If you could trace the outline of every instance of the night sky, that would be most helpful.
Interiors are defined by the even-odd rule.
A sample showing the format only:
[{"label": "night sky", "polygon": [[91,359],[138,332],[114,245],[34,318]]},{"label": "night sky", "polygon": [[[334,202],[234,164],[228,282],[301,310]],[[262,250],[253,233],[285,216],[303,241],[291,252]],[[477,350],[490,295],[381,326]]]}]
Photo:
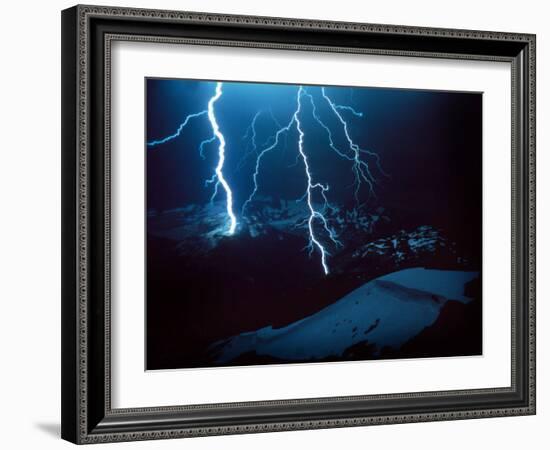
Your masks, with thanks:
[{"label": "night sky", "polygon": [[[348,118],[353,139],[367,149],[377,153],[387,177],[377,171],[371,161],[373,175],[377,181],[374,198],[363,188],[360,200],[387,207],[410,208],[431,223],[452,227],[458,223],[462,227],[473,223],[477,229],[481,197],[481,94],[378,88],[327,87],[327,92],[335,102],[351,106],[364,114],[362,118],[343,113]],[[225,168],[224,172],[234,192],[236,207],[240,207],[253,189],[252,176],[255,160],[250,157],[244,167],[238,168],[248,143],[243,137],[257,111],[263,112],[258,121],[258,140],[261,144],[278,129],[270,117],[270,110],[281,125],[287,124],[296,106],[296,86],[281,84],[226,83],[222,97],[216,104],[216,116],[227,142]],[[204,117],[193,120],[191,129],[186,131],[178,138],[147,152],[147,208],[158,210],[177,208],[189,203],[207,202],[213,192],[204,186],[217,162],[217,143],[209,145],[205,151],[206,159],[201,159],[198,148],[201,141],[212,135],[209,121]],[[215,88],[215,82],[187,80],[147,79],[147,141],[172,134],[187,115],[204,109]],[[306,150],[310,151],[314,174],[319,180],[330,184],[332,196],[340,203],[349,205],[354,201],[349,162],[337,157],[327,146],[326,133],[305,113],[304,123],[307,133]],[[304,194],[303,168],[301,164],[291,167],[296,161],[296,130],[289,132],[286,148],[282,145],[263,159],[259,193],[291,200]],[[309,88],[319,104],[319,86]],[[304,111],[312,108],[304,100]]]}]

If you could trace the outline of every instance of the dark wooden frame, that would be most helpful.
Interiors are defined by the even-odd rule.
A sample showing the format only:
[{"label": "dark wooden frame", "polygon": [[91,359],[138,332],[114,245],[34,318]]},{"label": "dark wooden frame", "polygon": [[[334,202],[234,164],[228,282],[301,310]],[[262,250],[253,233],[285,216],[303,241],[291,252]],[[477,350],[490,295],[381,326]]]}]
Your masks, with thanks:
[{"label": "dark wooden frame", "polygon": [[[535,35],[317,21],[89,6],[76,6],[62,12],[62,398],[62,437],[76,443],[86,443],[333,427],[535,414]],[[502,388],[344,397],[224,404],[125,409],[111,409],[110,392],[110,44],[114,40],[128,40],[287,49],[461,59],[508,61],[512,66],[512,325],[512,386]]]}]

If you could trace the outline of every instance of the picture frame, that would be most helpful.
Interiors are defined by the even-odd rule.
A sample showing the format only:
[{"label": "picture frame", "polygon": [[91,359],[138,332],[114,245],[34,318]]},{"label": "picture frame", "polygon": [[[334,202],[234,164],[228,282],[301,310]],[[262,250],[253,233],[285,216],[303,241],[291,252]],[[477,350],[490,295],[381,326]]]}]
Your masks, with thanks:
[{"label": "picture frame", "polygon": [[[78,5],[62,12],[62,403],[62,438],[77,444],[371,425],[535,414],[535,36],[530,34],[460,30],[263,17]],[[511,140],[511,262],[510,385],[471,389],[369,394],[348,396],[337,393],[327,397],[290,398],[271,400],[178,404],[177,400],[166,406],[115,408],[112,402],[112,377],[116,362],[112,360],[111,341],[113,331],[111,295],[111,183],[115,174],[111,172],[111,47],[115,41],[149,42],[160,45],[184,43],[192,45],[308,52],[357,54],[418,59],[429,58],[457,61],[496,61],[510,64]]]}]

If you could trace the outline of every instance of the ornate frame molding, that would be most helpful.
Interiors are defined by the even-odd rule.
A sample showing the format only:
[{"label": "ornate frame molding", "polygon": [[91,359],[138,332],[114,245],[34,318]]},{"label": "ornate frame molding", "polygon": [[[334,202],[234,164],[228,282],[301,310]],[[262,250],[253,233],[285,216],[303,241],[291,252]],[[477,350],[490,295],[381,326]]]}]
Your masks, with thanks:
[{"label": "ornate frame molding", "polygon": [[[77,443],[89,443],[321,428],[535,414],[535,51],[535,35],[523,34],[291,19],[91,6],[77,6],[63,12],[63,91],[64,126],[63,133],[64,246],[63,257],[63,437]],[[513,169],[513,206],[512,217],[513,237],[512,386],[505,388],[313,399],[134,409],[112,409],[110,399],[110,88],[111,43],[116,40],[232,46],[444,58],[506,61],[512,63],[512,137]],[[524,388],[516,401],[503,406],[440,409],[426,412],[379,414],[346,414],[341,417],[264,421],[228,424],[214,421],[209,425],[170,425],[171,414],[183,415],[190,410],[206,412],[213,409],[233,410],[241,407],[284,408],[361,400],[367,402],[396,399],[411,402],[428,398],[455,397],[473,401],[477,396],[518,394],[519,382]],[[125,22],[136,21],[144,27],[153,22],[172,27],[191,25],[199,27],[242,27],[252,34],[257,30],[286,31],[318,30],[345,36],[350,33],[394,39],[411,37],[424,38],[428,49],[359,47],[296,42],[279,43],[257,40],[174,37],[92,30],[94,21],[100,20]],[[97,41],[104,47],[100,60],[104,70],[102,143],[104,155],[102,179],[93,179],[94,170],[90,163],[91,153],[101,139],[93,137],[92,103],[99,94],[92,79],[97,76]],[[92,323],[92,291],[97,292],[95,281],[100,275],[92,267],[91,233],[97,230],[97,220],[103,220],[102,295],[104,300],[102,324]],[[467,51],[486,42],[499,42],[509,53],[478,53]],[[98,363],[89,354],[103,344],[104,364],[102,368],[103,384],[92,367]],[[100,219],[91,204],[98,195],[94,188],[98,182],[103,183],[101,206],[104,216]],[[90,394],[103,386],[102,407],[91,403]],[[440,51],[440,42],[460,42],[459,51]],[[516,367],[525,372],[526,379],[520,379]],[[517,289],[528,294],[516,298]],[[526,189],[517,181],[524,176]],[[521,343],[516,342],[516,336],[524,336]],[[103,336],[98,336],[94,329],[101,329]]]}]

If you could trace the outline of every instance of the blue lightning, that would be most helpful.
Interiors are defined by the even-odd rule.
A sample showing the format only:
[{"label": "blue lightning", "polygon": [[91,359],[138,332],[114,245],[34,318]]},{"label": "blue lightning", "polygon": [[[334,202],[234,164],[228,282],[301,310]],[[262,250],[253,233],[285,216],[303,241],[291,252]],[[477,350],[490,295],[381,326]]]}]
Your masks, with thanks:
[{"label": "blue lightning", "polygon": [[[248,142],[245,153],[241,159],[237,167],[237,171],[240,171],[245,165],[249,157],[253,154],[257,154],[257,147],[258,147],[256,138],[257,134],[256,127],[258,119],[262,113],[262,110],[258,110],[255,114],[242,139],[245,140],[250,138],[250,142]],[[251,150],[248,149],[251,147]]]},{"label": "blue lightning", "polygon": [[325,275],[329,275],[329,269],[326,261],[328,252],[315,235],[314,228],[314,223],[315,219],[319,219],[325,229],[328,233],[330,238],[334,243],[339,244],[333,231],[329,226],[325,217],[319,210],[315,209],[312,198],[312,192],[316,189],[320,189],[325,202],[328,203],[325,193],[329,190],[329,185],[324,185],[320,183],[313,183],[312,177],[307,156],[304,150],[303,142],[304,140],[304,133],[298,116],[301,110],[301,100],[304,90],[300,85],[297,96],[297,107],[292,120],[296,122],[296,127],[299,135],[298,142],[298,149],[304,164],[307,181],[307,186],[306,193],[307,203],[310,213],[307,223],[308,224],[311,253],[315,245],[321,253],[321,262]]},{"label": "blue lightning", "polygon": [[[252,177],[253,181],[253,190],[242,206],[242,215],[245,215],[247,208],[259,190],[259,177],[263,158],[270,152],[277,148],[283,135],[287,136],[289,131],[295,126],[298,133],[298,151],[295,166],[301,158],[304,165],[307,187],[305,194],[298,201],[306,200],[309,216],[302,224],[307,226],[309,237],[308,247],[310,255],[316,247],[321,255],[321,263],[325,274],[329,273],[327,258],[330,254],[315,232],[315,223],[320,224],[330,240],[337,246],[342,245],[335,232],[330,226],[324,212],[328,209],[332,209],[327,196],[330,189],[328,185],[313,181],[309,162],[304,147],[304,139],[305,133],[299,118],[302,113],[302,97],[307,97],[311,105],[311,112],[314,119],[326,132],[329,146],[338,156],[351,162],[355,188],[354,193],[357,202],[359,202],[359,191],[364,182],[368,187],[369,193],[374,194],[374,188],[375,180],[368,163],[364,158],[365,155],[374,158],[380,172],[386,175],[382,168],[377,154],[362,148],[352,140],[348,127],[348,123],[340,112],[345,111],[357,117],[363,117],[363,113],[356,110],[350,106],[336,104],[327,94],[324,87],[321,88],[321,93],[329,108],[342,127],[346,142],[346,149],[341,149],[336,145],[331,128],[320,117],[314,97],[301,85],[297,93],[297,106],[286,126],[280,126],[276,133],[266,140],[272,143],[258,153]],[[322,197],[323,203],[320,209],[316,208],[312,198],[315,192]],[[250,126],[255,140],[254,120]]]},{"label": "blue lightning", "polygon": [[[327,233],[330,240],[337,245],[341,245],[341,243],[337,238],[336,233],[331,228],[323,212],[329,204],[326,194],[329,190],[329,186],[317,182],[313,182],[313,180],[307,155],[304,149],[304,138],[305,134],[300,121],[300,116],[302,108],[302,96],[306,95],[304,88],[300,86],[297,93],[297,105],[295,110],[286,126],[280,127],[274,135],[266,141],[273,141],[272,144],[265,148],[258,154],[253,175],[253,189],[250,195],[243,205],[242,210],[243,215],[259,189],[258,180],[262,160],[265,155],[275,149],[279,144],[281,136],[289,132],[295,124],[298,135],[298,152],[297,159],[302,159],[304,166],[307,183],[306,191],[302,199],[306,199],[309,212],[309,216],[306,221],[309,235],[309,245],[310,255],[316,247],[321,255],[321,263],[325,274],[329,274],[329,268],[327,262],[327,258],[330,254],[315,233],[315,221],[319,222]],[[316,209],[313,200],[313,194],[317,190],[323,198],[324,203],[321,209]]]},{"label": "blue lightning", "polygon": [[[354,147],[350,146],[353,155],[346,154],[337,147],[334,141],[332,131],[319,116],[313,97],[310,93],[305,93],[311,102],[312,108],[312,114],[317,123],[326,131],[330,148],[339,156],[353,162],[352,170],[354,175],[355,181],[355,189],[354,193],[357,203],[359,191],[363,181],[368,185],[369,191],[372,195],[374,192],[374,179],[372,176],[367,162],[361,160],[359,147],[352,143]],[[341,109],[346,109],[349,107],[334,104],[326,95],[323,87],[323,94],[324,98],[328,99],[331,109],[337,116],[340,122],[343,122],[346,132],[346,137],[350,143],[349,135],[347,132],[347,124],[336,110]],[[349,108],[353,110],[355,115],[363,114]]]},{"label": "blue lightning", "polygon": [[[258,143],[257,134],[258,136],[257,127],[257,123],[260,116],[267,112],[263,110],[259,110],[254,116],[243,137],[243,140],[249,140],[245,152],[238,165],[236,170],[238,171],[242,170],[251,156],[255,154],[257,159],[258,155],[258,149],[272,144],[275,138],[273,135],[269,136],[263,143]],[[270,108],[268,111],[268,116],[278,128],[282,128],[282,126],[276,118]]]},{"label": "blue lightning", "polygon": [[154,147],[168,142],[180,136],[180,135],[191,119],[199,117],[206,115],[209,112],[205,110],[200,112],[188,115],[182,123],[180,124],[175,133],[164,138],[158,140],[154,140],[147,143],[147,147]]},{"label": "blue lightning", "polygon": [[[244,203],[242,207],[243,216],[245,212],[247,207],[253,199],[258,190],[258,178],[260,170],[260,165],[263,157],[268,153],[275,149],[279,145],[280,136],[289,131],[296,120],[296,113],[291,118],[290,122],[285,126],[279,129],[275,134],[273,138],[273,143],[267,147],[262,150],[258,155],[256,160],[255,169],[253,175],[253,183],[254,185],[253,190],[248,198]],[[268,143],[270,140],[268,138]]]},{"label": "blue lightning", "polygon": [[219,142],[218,153],[219,158],[218,163],[215,169],[215,174],[218,181],[222,186],[226,194],[226,206],[227,214],[229,217],[229,225],[228,234],[233,235],[237,226],[237,220],[233,210],[233,193],[223,174],[223,168],[225,160],[225,150],[226,144],[224,136],[221,132],[215,116],[214,105],[222,95],[223,91],[223,83],[217,81],[215,95],[208,101],[208,118],[211,124],[214,135],[216,136]]},{"label": "blue lightning", "polygon": [[[360,147],[351,136],[348,122],[342,113],[348,113],[359,118],[363,117],[363,113],[348,105],[337,104],[327,94],[325,88],[321,87],[321,96],[341,127],[345,140],[344,148],[340,148],[335,142],[333,129],[322,119],[315,97],[299,85],[296,96],[296,107],[286,125],[281,125],[269,108],[269,115],[278,129],[261,144],[258,144],[257,122],[264,111],[259,110],[254,116],[243,137],[250,140],[245,149],[245,153],[237,167],[239,171],[251,155],[257,155],[252,175],[253,187],[252,191],[242,206],[241,214],[244,216],[259,189],[259,179],[262,163],[266,155],[278,148],[284,135],[286,145],[289,134],[295,127],[297,134],[297,152],[295,165],[302,161],[307,184],[304,195],[296,201],[307,203],[307,216],[295,226],[307,228],[309,242],[306,248],[311,256],[316,249],[320,254],[324,274],[329,275],[328,257],[331,255],[323,240],[337,247],[342,245],[336,233],[329,223],[326,212],[336,210],[329,202],[328,195],[331,186],[314,180],[305,146],[306,136],[301,118],[304,113],[302,101],[304,97],[308,98],[311,108],[311,114],[315,122],[326,132],[330,149],[338,156],[350,162],[355,186],[354,195],[357,202],[360,189],[364,182],[368,186],[369,193],[373,194],[376,181],[366,158],[374,159],[378,171],[388,177],[381,167],[378,154]],[[205,181],[205,186],[214,185],[213,193],[210,200],[211,204],[222,189],[225,193],[228,222],[227,235],[233,235],[237,228],[238,222],[234,210],[234,200],[231,188],[224,175],[224,169],[226,157],[226,141],[217,121],[214,106],[223,94],[223,82],[217,82],[214,94],[208,101],[206,110],[188,115],[173,134],[147,143],[150,148],[166,143],[180,136],[191,120],[206,115],[212,130],[212,135],[200,142],[199,151],[202,160],[207,146],[218,142],[218,160],[212,176]],[[314,197],[323,200],[320,204],[314,202]]]},{"label": "blue lightning", "polygon": [[363,118],[363,113],[361,112],[356,111],[353,107],[345,105],[335,105],[336,109],[341,110],[349,111],[350,112],[357,117],[361,118],[362,116]]},{"label": "blue lightning", "polygon": [[199,147],[199,153],[202,159],[204,160],[205,158],[204,152],[205,148],[205,146],[216,141],[216,136],[212,136],[211,138],[203,140],[200,144]]},{"label": "blue lightning", "polygon": [[219,142],[218,149],[218,161],[214,173],[210,179],[206,180],[205,185],[214,184],[214,190],[210,201],[213,202],[218,193],[220,184],[226,193],[226,209],[229,220],[227,235],[233,235],[237,226],[237,219],[233,211],[233,193],[224,175],[223,170],[225,159],[225,150],[226,144],[224,136],[221,132],[215,114],[214,106],[223,93],[223,82],[217,82],[214,95],[209,99],[207,109],[199,112],[188,115],[178,127],[176,132],[161,139],[151,141],[147,143],[147,147],[151,148],[164,144],[180,136],[183,131],[192,119],[206,115],[212,128],[213,136],[202,141],[199,146],[199,153],[202,159],[205,159],[204,152],[206,146],[213,143],[217,140]]},{"label": "blue lightning", "polygon": [[258,110],[260,111],[257,111],[253,118],[251,123],[247,129],[245,135],[243,136],[243,140],[248,138],[250,134],[252,146],[255,150],[257,146],[256,139],[256,134],[257,136],[256,127],[257,121],[262,112],[262,110]]},{"label": "blue lightning", "polygon": [[353,153],[353,157],[354,161],[353,170],[356,180],[355,198],[358,202],[358,196],[361,180],[365,181],[369,186],[370,193],[374,195],[373,184],[375,180],[370,170],[368,163],[361,159],[361,155],[365,154],[375,159],[379,171],[386,176],[388,175],[383,170],[380,164],[379,156],[375,153],[362,148],[354,142],[350,135],[348,128],[348,124],[344,119],[338,110],[345,109],[351,110],[356,114],[358,114],[353,108],[335,104],[327,95],[324,87],[322,87],[321,92],[323,97],[327,102],[337,118],[343,126],[344,133],[350,149]]}]

